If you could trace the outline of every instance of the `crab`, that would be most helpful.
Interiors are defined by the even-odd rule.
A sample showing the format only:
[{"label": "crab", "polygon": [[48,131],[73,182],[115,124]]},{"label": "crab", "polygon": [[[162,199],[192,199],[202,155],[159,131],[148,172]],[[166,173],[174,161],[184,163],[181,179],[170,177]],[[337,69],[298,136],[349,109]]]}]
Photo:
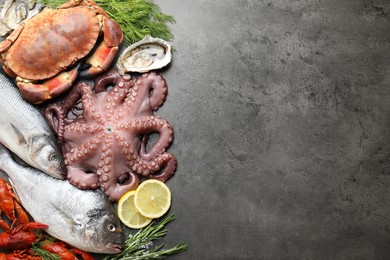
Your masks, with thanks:
[{"label": "crab", "polygon": [[46,9],[18,27],[0,44],[0,62],[3,66],[4,71],[10,76],[15,78],[16,83],[24,99],[34,104],[39,104],[56,97],[71,88],[79,73],[82,63],[87,64],[89,68],[82,72],[85,76],[96,75],[110,68],[117,54],[123,38],[123,33],[119,24],[110,18],[105,11],[92,0],[71,0],[56,9]]}]

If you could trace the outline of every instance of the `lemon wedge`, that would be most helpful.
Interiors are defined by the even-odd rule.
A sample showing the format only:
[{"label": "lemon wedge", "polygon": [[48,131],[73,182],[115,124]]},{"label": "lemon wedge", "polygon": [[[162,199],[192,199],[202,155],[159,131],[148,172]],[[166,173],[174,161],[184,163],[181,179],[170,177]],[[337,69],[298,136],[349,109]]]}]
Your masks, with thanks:
[{"label": "lemon wedge", "polygon": [[142,215],[148,218],[158,218],[162,216],[169,210],[171,203],[171,193],[169,189],[166,184],[160,181],[152,179],[150,179],[141,183],[136,190],[134,197],[134,203],[135,207],[139,212]]},{"label": "lemon wedge", "polygon": [[118,203],[118,216],[121,221],[127,226],[134,229],[138,229],[144,227],[149,224],[152,220],[153,219],[141,215],[134,205],[134,195],[136,191],[134,190],[128,192],[122,196]]}]

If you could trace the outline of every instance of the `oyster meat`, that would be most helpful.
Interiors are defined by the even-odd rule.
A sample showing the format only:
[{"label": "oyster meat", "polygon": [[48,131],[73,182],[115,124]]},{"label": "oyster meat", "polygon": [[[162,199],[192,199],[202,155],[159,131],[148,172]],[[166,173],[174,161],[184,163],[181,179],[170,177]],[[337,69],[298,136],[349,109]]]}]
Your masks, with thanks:
[{"label": "oyster meat", "polygon": [[15,29],[24,21],[30,18],[39,13],[44,6],[40,4],[36,4],[34,0],[5,0],[0,2],[0,36],[3,37],[10,33]]},{"label": "oyster meat", "polygon": [[154,38],[149,35],[147,35],[140,41],[126,48],[122,53],[119,58],[117,63],[118,71],[122,74],[129,72],[137,72],[142,73],[162,68],[170,63],[172,54],[171,53],[171,47],[169,43],[159,38]]}]

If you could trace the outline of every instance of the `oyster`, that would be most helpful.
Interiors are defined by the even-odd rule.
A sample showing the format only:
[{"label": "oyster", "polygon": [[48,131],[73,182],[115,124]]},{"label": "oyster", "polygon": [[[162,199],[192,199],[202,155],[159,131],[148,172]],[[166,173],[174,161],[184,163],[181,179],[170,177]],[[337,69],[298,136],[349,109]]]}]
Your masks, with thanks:
[{"label": "oyster", "polygon": [[142,73],[147,72],[153,70],[159,69],[167,65],[171,60],[171,48],[170,44],[163,40],[159,38],[154,38],[149,35],[147,35],[140,41],[130,46],[123,51],[118,60],[117,66],[120,73],[123,74],[127,72],[137,72]]},{"label": "oyster", "polygon": [[19,24],[28,19],[39,13],[44,6],[40,4],[36,4],[34,0],[5,0],[0,2],[0,36],[4,36],[8,34],[19,26]]}]

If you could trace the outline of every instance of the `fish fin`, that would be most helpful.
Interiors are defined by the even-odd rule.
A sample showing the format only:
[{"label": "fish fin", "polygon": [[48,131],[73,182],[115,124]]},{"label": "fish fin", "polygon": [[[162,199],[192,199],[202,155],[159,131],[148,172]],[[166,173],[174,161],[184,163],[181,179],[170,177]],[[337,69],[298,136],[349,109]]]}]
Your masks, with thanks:
[{"label": "fish fin", "polygon": [[17,139],[19,144],[26,144],[28,143],[26,139],[23,134],[22,134],[18,128],[11,123],[10,124],[12,128],[16,134],[18,138]]},{"label": "fish fin", "polygon": [[10,178],[6,178],[8,179],[8,182],[13,189],[14,189],[14,184]]},{"label": "fish fin", "polygon": [[9,178],[8,177],[8,182],[10,185],[15,195],[17,200],[18,200],[19,203],[20,201],[20,196],[18,194],[17,190],[15,189],[15,185],[11,179]]}]

